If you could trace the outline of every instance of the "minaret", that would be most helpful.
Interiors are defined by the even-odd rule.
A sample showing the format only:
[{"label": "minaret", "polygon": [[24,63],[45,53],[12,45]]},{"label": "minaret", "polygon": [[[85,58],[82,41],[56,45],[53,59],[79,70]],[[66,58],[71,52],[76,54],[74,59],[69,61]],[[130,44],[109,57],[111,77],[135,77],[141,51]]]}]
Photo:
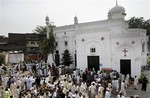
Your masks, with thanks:
[{"label": "minaret", "polygon": [[118,1],[116,0],[116,6],[118,6]]},{"label": "minaret", "polygon": [[75,15],[74,20],[75,32],[78,33],[78,19]]},{"label": "minaret", "polygon": [[74,24],[78,24],[78,19],[75,15],[74,20]]},{"label": "minaret", "polygon": [[49,17],[47,15],[45,20],[46,22],[45,21],[47,28],[46,26],[47,32],[47,39],[49,39],[49,26],[48,28],[49,24]]}]

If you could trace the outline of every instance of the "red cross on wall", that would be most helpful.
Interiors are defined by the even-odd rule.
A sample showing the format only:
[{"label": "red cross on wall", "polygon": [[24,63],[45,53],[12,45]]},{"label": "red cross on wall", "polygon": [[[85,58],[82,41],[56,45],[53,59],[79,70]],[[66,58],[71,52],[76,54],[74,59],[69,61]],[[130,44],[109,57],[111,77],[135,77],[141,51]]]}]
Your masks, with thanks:
[{"label": "red cross on wall", "polygon": [[126,54],[128,51],[129,50],[125,49],[122,51],[124,52],[124,56],[126,56]]}]

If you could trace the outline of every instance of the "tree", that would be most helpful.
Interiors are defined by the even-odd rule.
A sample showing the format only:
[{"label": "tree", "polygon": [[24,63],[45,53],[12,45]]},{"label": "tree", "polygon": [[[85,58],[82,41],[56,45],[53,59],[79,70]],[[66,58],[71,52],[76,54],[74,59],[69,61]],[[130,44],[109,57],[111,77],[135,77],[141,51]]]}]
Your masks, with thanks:
[{"label": "tree", "polygon": [[39,34],[39,38],[40,44],[39,42],[40,45],[39,46],[41,54],[44,56],[45,62],[47,62],[47,58],[48,54],[52,54],[52,56],[54,52],[56,47],[55,44],[55,37],[53,33],[53,29],[55,26],[51,24],[48,26],[50,30],[49,35],[49,36],[48,40],[46,36],[47,32],[46,34],[47,30],[46,26],[37,26],[33,32],[37,34]]},{"label": "tree", "polygon": [[62,60],[61,58],[62,64],[62,65],[67,66],[68,66],[68,71],[69,69],[70,64],[74,63],[73,62],[71,54],[70,55],[69,50],[64,50],[64,53],[62,55]]},{"label": "tree", "polygon": [[[129,25],[129,28],[137,28],[146,29],[147,31],[147,35],[149,36],[149,40],[150,38],[150,19],[146,20],[145,21],[143,17],[137,18],[139,17],[133,17],[128,20],[127,21]],[[149,41],[148,45],[150,46],[150,41]]]},{"label": "tree", "polygon": [[146,29],[147,31],[147,35],[150,35],[150,19],[146,20],[145,21],[143,17],[137,18],[139,17],[133,17],[128,20],[127,21],[129,25],[129,28],[137,28]]}]

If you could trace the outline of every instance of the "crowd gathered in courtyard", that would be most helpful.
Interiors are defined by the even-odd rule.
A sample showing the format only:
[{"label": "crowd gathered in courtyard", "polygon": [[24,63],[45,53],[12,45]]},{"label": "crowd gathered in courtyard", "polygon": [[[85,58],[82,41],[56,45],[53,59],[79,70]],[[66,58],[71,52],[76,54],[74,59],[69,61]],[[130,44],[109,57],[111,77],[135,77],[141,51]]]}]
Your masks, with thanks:
[{"label": "crowd gathered in courtyard", "polygon": [[[132,96],[127,96],[126,91],[127,87],[134,84],[133,89],[138,89],[139,77],[135,76],[133,80],[133,84],[131,84],[131,78],[130,74],[124,75],[114,70],[112,70],[108,72],[101,70],[97,70],[97,72],[94,68],[90,70],[86,69],[84,70],[76,69],[71,72],[66,73],[61,70],[64,68],[54,66],[54,64],[50,65],[48,65],[42,62],[37,62],[37,61],[33,63],[27,63],[23,62],[16,64],[10,64],[6,67],[7,66],[0,66],[0,98],[141,98],[137,95],[139,94]],[[148,80],[146,76],[144,76],[142,82],[142,86],[141,90],[146,91]],[[29,72],[29,74],[22,74],[26,72]],[[19,73],[22,72],[21,74]]]}]

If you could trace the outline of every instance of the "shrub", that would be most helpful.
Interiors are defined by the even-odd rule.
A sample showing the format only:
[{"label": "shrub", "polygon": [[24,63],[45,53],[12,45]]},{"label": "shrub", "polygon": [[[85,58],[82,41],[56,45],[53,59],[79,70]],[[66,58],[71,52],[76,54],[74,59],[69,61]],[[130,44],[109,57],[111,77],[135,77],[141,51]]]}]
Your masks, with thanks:
[{"label": "shrub", "polygon": [[141,82],[142,84],[143,79],[146,75],[143,73],[141,73],[139,80],[138,78],[140,84]]}]

